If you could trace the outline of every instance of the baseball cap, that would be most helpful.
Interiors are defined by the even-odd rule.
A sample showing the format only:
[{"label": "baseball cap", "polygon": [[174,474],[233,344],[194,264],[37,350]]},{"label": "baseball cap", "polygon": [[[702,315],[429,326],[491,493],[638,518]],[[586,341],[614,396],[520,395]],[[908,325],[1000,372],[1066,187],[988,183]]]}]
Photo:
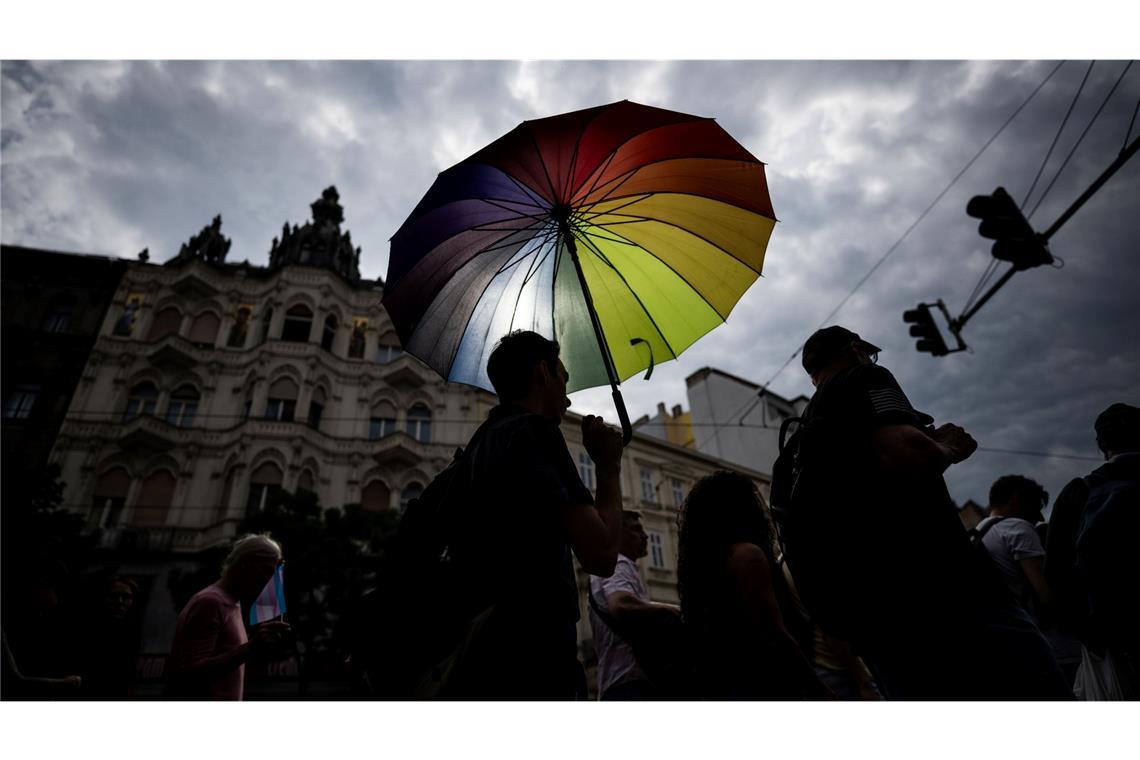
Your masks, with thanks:
[{"label": "baseball cap", "polygon": [[856,333],[838,325],[821,328],[811,335],[805,343],[802,354],[802,363],[805,370],[811,375],[828,364],[841,350],[854,342],[864,351],[869,354],[880,352],[880,348],[864,340]]}]

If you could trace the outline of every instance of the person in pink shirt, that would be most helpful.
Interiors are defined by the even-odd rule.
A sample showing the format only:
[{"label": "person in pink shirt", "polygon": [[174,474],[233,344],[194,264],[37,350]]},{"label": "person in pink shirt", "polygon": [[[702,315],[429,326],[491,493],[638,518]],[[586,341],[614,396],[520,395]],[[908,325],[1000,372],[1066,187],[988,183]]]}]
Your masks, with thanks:
[{"label": "person in pink shirt", "polygon": [[269,621],[251,629],[252,638],[248,638],[242,616],[242,602],[253,602],[270,580],[282,558],[281,546],[266,535],[247,535],[238,539],[223,564],[221,578],[192,597],[178,617],[170,659],[169,697],[187,700],[239,700],[243,699],[245,662],[252,657],[272,652],[289,626],[281,621]]}]

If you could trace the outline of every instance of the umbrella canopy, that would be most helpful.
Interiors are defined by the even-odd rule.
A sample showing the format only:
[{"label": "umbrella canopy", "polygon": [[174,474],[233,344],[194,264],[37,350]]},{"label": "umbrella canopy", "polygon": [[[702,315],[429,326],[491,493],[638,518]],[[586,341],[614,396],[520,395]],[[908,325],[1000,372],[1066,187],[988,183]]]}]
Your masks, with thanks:
[{"label": "umbrella canopy", "polygon": [[765,249],[775,222],[762,163],[711,120],[625,101],[528,122],[441,174],[392,239],[384,302],[405,350],[423,360],[447,380],[491,389],[485,363],[497,340],[512,330],[529,329],[558,341],[570,375],[569,392],[610,383],[627,426],[616,384],[677,355],[727,318],[736,303],[761,272]]}]

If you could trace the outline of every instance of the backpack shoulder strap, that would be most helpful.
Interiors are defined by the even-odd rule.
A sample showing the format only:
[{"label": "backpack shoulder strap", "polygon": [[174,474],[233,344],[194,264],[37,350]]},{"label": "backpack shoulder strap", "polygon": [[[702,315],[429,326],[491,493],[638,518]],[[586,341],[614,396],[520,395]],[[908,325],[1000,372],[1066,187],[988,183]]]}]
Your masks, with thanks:
[{"label": "backpack shoulder strap", "polygon": [[1005,519],[1003,516],[996,516],[998,517],[986,518],[984,527],[974,526],[976,527],[970,529],[969,533],[974,540],[979,541],[986,535],[993,526]]}]

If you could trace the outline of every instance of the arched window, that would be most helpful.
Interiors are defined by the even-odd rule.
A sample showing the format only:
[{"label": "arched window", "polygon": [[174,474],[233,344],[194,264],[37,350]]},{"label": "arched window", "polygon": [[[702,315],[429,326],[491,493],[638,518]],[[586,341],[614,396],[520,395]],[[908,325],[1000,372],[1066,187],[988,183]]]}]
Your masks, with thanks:
[{"label": "arched window", "polygon": [[431,412],[429,408],[422,404],[416,404],[408,411],[407,428],[407,433],[417,440],[423,443],[430,443],[431,439]]},{"label": "arched window", "polygon": [[419,497],[423,491],[423,485],[414,482],[405,486],[401,493],[400,502],[400,511],[403,512],[407,507],[411,500]]},{"label": "arched window", "polygon": [[155,317],[150,330],[147,340],[154,343],[170,334],[177,334],[180,329],[182,316],[179,310],[174,307],[167,307],[158,313]]},{"label": "arched window", "polygon": [[123,418],[124,423],[142,415],[154,415],[159,393],[157,387],[149,382],[143,382],[133,387],[129,392],[126,407]]},{"label": "arched window", "polygon": [[315,480],[311,471],[305,468],[302,472],[298,480],[298,491],[306,491],[315,494]]},{"label": "arched window", "polygon": [[266,408],[265,419],[289,422],[295,420],[295,410],[298,391],[297,385],[286,376],[278,379],[270,386]]},{"label": "arched window", "polygon": [[75,303],[75,297],[70,294],[59,294],[52,302],[45,316],[42,328],[46,332],[59,333],[65,332],[70,329]]},{"label": "arched window", "polygon": [[338,322],[337,317],[333,314],[329,314],[326,318],[323,326],[321,342],[321,348],[326,351],[332,352],[338,326]]},{"label": "arched window", "polygon": [[246,343],[249,330],[250,323],[252,319],[252,309],[247,306],[241,306],[236,310],[234,323],[231,327],[227,341],[227,347],[234,348],[244,348]]},{"label": "arched window", "polygon": [[396,431],[396,411],[394,406],[387,402],[381,402],[372,409],[368,434],[368,440],[378,440],[392,434]]},{"label": "arched window", "polygon": [[96,483],[92,498],[91,525],[98,528],[111,528],[118,525],[124,507],[130,484],[130,476],[124,468],[115,468],[104,473]]},{"label": "arched window", "polygon": [[287,309],[281,340],[295,342],[308,342],[312,326],[313,312],[303,304],[297,304]]},{"label": "arched window", "polygon": [[265,462],[251,474],[246,514],[249,515],[262,511],[278,497],[281,490],[282,472],[273,462]]},{"label": "arched window", "polygon": [[143,483],[134,513],[133,524],[141,526],[160,526],[166,524],[168,513],[172,502],[176,481],[174,476],[166,470],[159,470],[150,475]]},{"label": "arched window", "polygon": [[199,402],[199,392],[192,386],[187,384],[176,389],[171,395],[167,410],[166,421],[174,426],[187,428],[192,426]]},{"label": "arched window", "polygon": [[361,505],[363,509],[370,511],[382,511],[389,508],[390,500],[390,491],[387,485],[381,481],[376,480],[369,483],[362,492],[361,499]]},{"label": "arched window", "polygon": [[307,424],[311,427],[319,430],[322,416],[327,402],[327,398],[324,390],[318,387],[314,391],[311,398],[308,411]]},{"label": "arched window", "polygon": [[189,336],[189,341],[195,345],[204,348],[213,348],[220,326],[220,319],[211,312],[203,312],[195,317],[191,325]]},{"label": "arched window", "polygon": [[377,362],[383,364],[387,363],[394,360],[400,356],[403,352],[398,338],[394,332],[388,331],[379,337],[378,342]]},{"label": "arched window", "polygon": [[261,327],[261,344],[269,340],[273,317],[273,308],[268,308],[265,312]]}]

